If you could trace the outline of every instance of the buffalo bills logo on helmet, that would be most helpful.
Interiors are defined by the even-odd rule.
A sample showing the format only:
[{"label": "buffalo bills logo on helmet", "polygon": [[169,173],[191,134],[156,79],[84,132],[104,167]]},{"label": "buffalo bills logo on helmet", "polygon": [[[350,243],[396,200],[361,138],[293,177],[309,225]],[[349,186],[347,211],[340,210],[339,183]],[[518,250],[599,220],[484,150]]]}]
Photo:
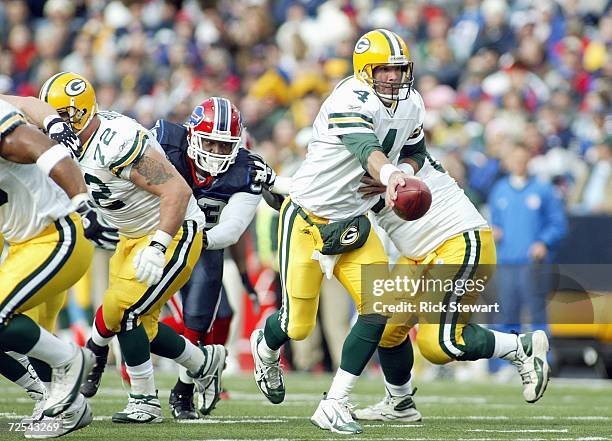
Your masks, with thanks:
[{"label": "buffalo bills logo on helmet", "polygon": [[190,117],[189,121],[189,125],[192,126],[197,126],[204,118],[204,108],[200,105],[195,107]]}]

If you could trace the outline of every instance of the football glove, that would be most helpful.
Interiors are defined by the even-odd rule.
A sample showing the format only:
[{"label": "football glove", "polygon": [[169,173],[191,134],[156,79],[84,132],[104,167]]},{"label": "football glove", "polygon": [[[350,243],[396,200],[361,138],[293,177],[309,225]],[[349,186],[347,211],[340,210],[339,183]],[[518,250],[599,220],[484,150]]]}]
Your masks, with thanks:
[{"label": "football glove", "polygon": [[85,237],[93,242],[96,247],[108,250],[114,250],[119,240],[118,230],[107,222],[99,212],[94,207],[91,201],[87,200],[80,203],[80,205],[76,208],[76,212],[80,215],[84,230]]},{"label": "football glove", "polygon": [[252,304],[254,313],[258,314],[260,310],[260,306],[257,292],[251,283],[247,273],[246,272],[240,273],[240,275],[243,285]]},{"label": "football glove", "polygon": [[50,138],[68,148],[71,152],[74,158],[79,158],[82,148],[82,144],[78,137],[64,120],[60,116],[49,115],[44,121],[45,130]]},{"label": "football glove", "polygon": [[161,279],[165,263],[165,255],[166,247],[162,244],[153,240],[149,245],[142,249],[136,254],[133,263],[137,280],[141,282],[146,282],[148,286],[156,285]]},{"label": "football glove", "polygon": [[250,171],[250,175],[254,183],[262,184],[266,188],[268,189],[273,186],[276,179],[276,174],[272,168],[260,156],[252,155],[249,161]]}]

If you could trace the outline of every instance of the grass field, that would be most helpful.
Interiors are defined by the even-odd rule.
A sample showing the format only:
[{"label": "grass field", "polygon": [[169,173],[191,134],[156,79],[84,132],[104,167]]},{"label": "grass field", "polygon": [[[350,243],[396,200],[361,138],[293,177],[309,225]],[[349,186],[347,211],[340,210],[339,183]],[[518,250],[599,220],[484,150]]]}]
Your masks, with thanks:
[{"label": "grass field", "polygon": [[[364,425],[364,433],[350,438],[354,440],[504,440],[508,439],[599,440],[612,439],[612,383],[599,380],[570,380],[552,379],[545,397],[533,406],[523,402],[519,384],[504,385],[473,383],[436,382],[419,384],[415,402],[425,419],[419,424],[386,423],[368,423]],[[166,419],[162,424],[143,426],[125,426],[110,423],[112,413],[123,408],[127,395],[115,370],[105,373],[102,390],[91,402],[96,419],[89,427],[69,435],[65,439],[110,440],[204,440],[217,439],[274,440],[349,439],[347,436],[332,434],[312,426],[309,419],[323,392],[329,386],[331,378],[327,375],[313,375],[290,373],[287,377],[287,399],[282,405],[272,405],[261,396],[250,376],[228,378],[224,381],[231,394],[231,400],[220,402],[211,416],[190,424],[178,424],[172,420],[167,407],[168,391],[174,379],[167,374],[156,375]],[[9,422],[15,422],[31,412],[32,402],[20,389],[2,379],[0,383],[0,439],[20,439],[24,435],[8,432]],[[364,378],[357,386],[353,398],[360,405],[370,404],[380,399],[380,381]]]}]

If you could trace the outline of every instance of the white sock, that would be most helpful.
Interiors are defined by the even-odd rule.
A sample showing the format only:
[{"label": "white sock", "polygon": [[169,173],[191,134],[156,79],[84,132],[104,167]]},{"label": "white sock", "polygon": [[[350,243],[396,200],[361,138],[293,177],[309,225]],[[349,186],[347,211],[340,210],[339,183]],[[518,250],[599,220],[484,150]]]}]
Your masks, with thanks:
[{"label": "white sock", "polygon": [[40,335],[39,339],[32,349],[25,355],[42,360],[48,364],[53,368],[55,368],[65,364],[73,357],[77,349],[76,347],[64,342],[43,328],[40,328]]},{"label": "white sock", "polygon": [[490,331],[494,334],[495,340],[495,346],[492,357],[495,358],[500,358],[508,360],[513,360],[516,358],[516,354],[518,347],[518,337],[514,334],[504,333],[496,331]]},{"label": "white sock", "polygon": [[257,351],[259,355],[263,360],[264,362],[268,363],[272,363],[276,362],[279,358],[280,354],[280,349],[275,350],[270,348],[267,344],[265,338],[265,334],[264,337],[258,344],[257,347]]},{"label": "white sock", "polygon": [[187,374],[187,369],[179,364],[179,378],[182,383],[189,384],[193,384],[193,378]]},{"label": "white sock", "polygon": [[175,362],[184,367],[191,372],[195,372],[199,370],[201,366],[206,362],[205,357],[202,351],[196,346],[184,337],[182,338],[185,340],[186,346],[182,354],[178,357],[174,359]]},{"label": "white sock", "polygon": [[135,366],[126,365],[126,369],[131,381],[131,394],[138,395],[148,395],[146,396],[156,395],[156,390],[155,386],[153,365],[151,359],[150,359],[139,365]]},{"label": "white sock", "polygon": [[98,331],[95,324],[92,327],[92,331],[91,338],[94,343],[98,346],[103,347],[105,347],[109,345],[113,337],[103,337]]},{"label": "white sock", "polygon": [[359,377],[341,369],[339,367],[333,379],[332,384],[327,395],[328,398],[337,399],[341,399],[347,397],[350,393]]},{"label": "white sock", "polygon": [[394,385],[390,383],[384,378],[384,383],[387,390],[390,396],[395,397],[400,397],[412,394],[412,388],[410,380],[402,385]]}]

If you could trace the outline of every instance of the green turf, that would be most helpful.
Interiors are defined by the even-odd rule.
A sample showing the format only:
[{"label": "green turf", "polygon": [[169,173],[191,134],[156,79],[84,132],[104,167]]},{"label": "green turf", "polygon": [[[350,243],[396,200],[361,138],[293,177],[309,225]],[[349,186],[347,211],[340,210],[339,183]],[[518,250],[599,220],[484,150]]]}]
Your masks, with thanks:
[{"label": "green turf", "polygon": [[[335,435],[312,426],[308,420],[330,382],[330,376],[289,373],[287,377],[287,397],[285,403],[278,405],[269,404],[259,393],[251,376],[229,378],[224,381],[231,394],[231,400],[220,402],[211,416],[197,424],[178,424],[171,420],[167,407],[168,390],[174,379],[168,374],[156,376],[166,419],[162,424],[143,426],[127,426],[112,424],[109,419],[113,412],[123,408],[126,398],[116,371],[111,370],[104,375],[102,391],[91,402],[96,419],[89,427],[69,435],[65,439],[110,440],[122,440],[131,441],[157,439],[190,440],[219,439],[277,440],[282,439],[323,439],[384,440],[404,439],[417,440],[441,439],[460,440],[550,439],[565,440],[589,440],[612,439],[612,382],[552,380],[545,397],[538,404],[530,405],[523,402],[519,382],[506,385],[474,383],[470,384],[444,381],[419,384],[416,403],[424,418],[423,423],[413,424],[389,423],[366,423],[363,434],[351,437]],[[24,435],[8,432],[8,423],[18,421],[21,415],[29,414],[33,404],[23,391],[4,380],[0,380],[0,439],[19,439]],[[355,390],[354,401],[362,405],[373,403],[380,398],[380,380],[364,377]]]}]

